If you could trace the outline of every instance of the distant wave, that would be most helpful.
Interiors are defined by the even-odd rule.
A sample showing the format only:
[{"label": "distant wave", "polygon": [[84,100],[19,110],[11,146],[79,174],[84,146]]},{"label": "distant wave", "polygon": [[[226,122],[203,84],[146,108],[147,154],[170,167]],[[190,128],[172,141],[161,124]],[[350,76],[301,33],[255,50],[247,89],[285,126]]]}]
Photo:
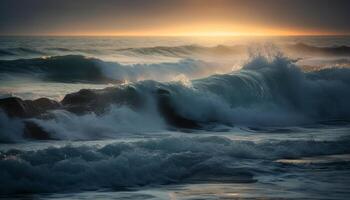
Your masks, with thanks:
[{"label": "distant wave", "polygon": [[302,43],[296,43],[298,44],[290,45],[286,45],[285,47],[287,51],[291,51],[291,52],[299,54],[304,53],[308,55],[319,55],[338,56],[349,56],[350,54],[350,47],[343,45],[343,46],[323,47],[319,47],[306,44]]},{"label": "distant wave", "polygon": [[215,72],[220,73],[231,71],[231,65],[220,66],[214,63],[211,63],[188,59],[182,60],[176,63],[143,64],[125,65],[114,62],[105,62],[101,60],[77,55],[67,55],[65,56],[58,56],[28,59],[10,60],[0,60],[0,73],[5,74],[24,74],[28,76],[33,75],[39,76],[47,80],[62,82],[87,82],[100,83],[132,81],[151,79],[161,81],[166,81],[174,79],[174,77],[183,75],[190,78],[197,78],[207,76]]},{"label": "distant wave", "polygon": [[29,47],[17,47],[15,48],[0,48],[0,57],[6,57],[10,56],[10,58],[30,58],[40,56],[58,55],[77,54],[83,54],[81,55],[90,54],[88,55],[94,54],[99,55],[101,52],[97,50],[93,49],[84,49],[74,48],[56,47],[40,48],[40,49]]},{"label": "distant wave", "polygon": [[69,52],[73,50],[69,48],[58,47],[56,48],[47,48],[47,50],[52,50],[56,51]]},{"label": "distant wave", "polygon": [[[210,55],[214,56],[241,55],[247,53],[251,45],[236,45],[232,46],[224,45],[219,45],[211,47],[202,46],[198,45],[185,45],[183,46],[159,46],[153,47],[133,48],[119,49],[115,51],[119,52],[130,53],[141,55],[160,55],[165,56],[184,57],[192,55]],[[298,44],[286,45],[278,45],[287,53],[291,53],[313,55],[317,55],[340,56],[350,56],[350,47],[346,46],[320,47],[310,45],[302,43],[296,43]]]},{"label": "distant wave", "polygon": [[7,50],[1,49],[0,50],[0,56],[6,56],[13,55],[17,55],[15,53]]},{"label": "distant wave", "polygon": [[123,52],[127,53],[127,52],[136,54],[145,55],[158,55],[167,56],[184,57],[189,56],[195,54],[202,54],[206,55],[210,54],[215,55],[233,55],[246,53],[246,47],[242,45],[232,46],[230,46],[220,45],[212,47],[208,47],[197,45],[185,45],[181,46],[160,46],[152,47],[134,48],[118,49],[117,52]]},{"label": "distant wave", "polygon": [[[278,159],[350,153],[350,141],[346,140],[340,141],[300,141],[294,140],[256,143],[249,141],[234,141],[220,137],[173,137],[126,143],[122,142],[110,144],[102,147],[92,146],[73,146],[53,147],[36,151],[10,150],[6,152],[0,152],[0,194],[40,193],[55,192],[73,192],[85,190],[109,189],[116,190],[127,190],[131,187],[184,183],[216,183],[220,182],[231,183],[250,183],[255,181],[253,176],[261,174],[274,174],[284,173],[289,168],[285,166],[282,170],[276,170],[274,161]],[[246,163],[253,159],[258,162],[252,165]]]},{"label": "distant wave", "polygon": [[9,61],[1,60],[0,63],[0,73],[5,74],[21,74],[29,76],[33,75],[41,75],[45,79],[61,82],[74,82],[78,81],[87,82],[102,82],[108,79],[103,73],[93,59],[87,59],[82,56],[59,56],[55,57],[26,59],[13,60]]},{"label": "distant wave", "polygon": [[[178,62],[156,63],[158,64],[142,64],[124,65],[117,62],[106,62],[99,59],[78,55],[50,56],[45,56],[38,58],[11,60],[0,60],[0,74],[8,73],[25,74],[28,76],[33,75],[41,77],[47,80],[62,82],[79,82],[102,83],[115,82],[134,81],[150,79],[160,81],[168,81],[173,79],[178,76],[184,76],[191,79],[203,77],[218,73],[220,74],[230,72],[232,68],[228,63],[213,63],[187,58],[194,54],[205,55],[211,54],[216,55],[234,55],[246,52],[248,47],[244,46],[225,46],[221,45],[213,47],[206,47],[194,45],[186,45],[188,46],[165,47],[133,48],[115,50],[120,52],[136,54],[149,55],[176,56],[175,57],[184,58]],[[343,46],[341,47],[315,47],[300,43],[285,47],[286,51],[308,55],[308,54],[337,55],[341,56],[350,55],[350,47]],[[316,60],[316,65],[312,63],[307,63],[303,67],[309,71],[312,69],[320,69],[332,66],[349,66],[349,60],[345,58],[334,60]],[[40,51],[23,48],[15,48],[18,50],[40,54]],[[53,48],[59,51],[63,51],[65,55],[72,50],[65,48]],[[18,54],[11,51],[4,51],[3,54]]]},{"label": "distant wave", "polygon": [[[171,46],[140,47],[134,48],[123,48],[117,49],[109,48],[101,49],[79,48],[57,47],[53,47],[43,48],[39,50],[35,48],[24,47],[12,48],[0,48],[0,57],[10,56],[25,57],[43,55],[41,56],[54,55],[81,54],[91,56],[120,54],[130,56],[158,56],[173,57],[186,58],[194,56],[235,56],[245,54],[252,45],[225,45],[209,46],[193,45]],[[350,47],[345,45],[341,46],[335,46],[325,47],[315,46],[303,43],[295,43],[297,44],[284,45],[286,44],[276,45],[279,47],[286,53],[311,55],[342,56],[350,56]]]},{"label": "distant wave", "polygon": [[16,48],[4,48],[0,49],[0,56],[18,55],[43,55],[46,54],[38,50],[30,48],[22,47],[18,47]]}]

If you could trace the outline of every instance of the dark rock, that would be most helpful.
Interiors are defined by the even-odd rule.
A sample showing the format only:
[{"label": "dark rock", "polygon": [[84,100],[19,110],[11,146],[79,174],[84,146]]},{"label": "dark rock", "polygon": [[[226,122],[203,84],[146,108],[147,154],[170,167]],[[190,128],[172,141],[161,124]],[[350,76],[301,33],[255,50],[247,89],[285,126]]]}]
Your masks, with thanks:
[{"label": "dark rock", "polygon": [[83,89],[75,93],[67,94],[62,101],[61,100],[62,105],[69,106],[69,105],[86,104],[91,104],[97,97],[97,93],[92,90],[87,89]]},{"label": "dark rock", "polygon": [[[61,102],[65,109],[76,114],[83,114],[89,112],[93,112],[99,114],[105,112],[109,106],[113,104],[118,105],[126,105],[132,108],[137,110],[142,109],[145,104],[146,99],[141,95],[138,90],[131,86],[120,86],[116,87],[112,87],[99,90],[83,89],[75,93],[67,94]],[[165,118],[169,125],[179,128],[199,128],[199,125],[193,120],[188,119],[182,116],[175,109],[170,97],[171,93],[165,89],[159,88],[155,95],[158,101],[158,108],[160,112]]]},{"label": "dark rock", "polygon": [[7,114],[8,116],[12,117],[27,118],[39,116],[39,115],[44,113],[49,110],[56,109],[57,109],[61,106],[58,102],[45,98],[41,98],[33,101],[29,100],[23,100],[19,98],[15,97],[10,97],[8,98],[0,99],[0,108],[4,110]]},{"label": "dark rock", "polygon": [[49,136],[51,135],[41,127],[34,122],[30,121],[25,121],[25,126],[24,130],[23,135],[25,138],[41,140],[48,140],[53,138]]},{"label": "dark rock", "polygon": [[52,110],[60,108],[61,104],[59,102],[52,100],[51,100],[47,98],[41,98],[31,101],[32,105],[37,108],[41,110],[42,111]]},{"label": "dark rock", "polygon": [[64,109],[76,114],[84,114],[89,112],[102,113],[108,106],[112,102],[102,91],[104,90],[97,90],[83,89],[75,93],[67,94],[61,102],[61,103],[64,107]]},{"label": "dark rock", "polygon": [[12,97],[8,98],[0,99],[0,108],[4,110],[10,118],[11,117],[19,117],[23,118],[25,117],[29,117],[29,112],[26,104],[22,99],[15,97]]},{"label": "dark rock", "polygon": [[103,113],[112,105],[126,105],[132,108],[137,109],[142,107],[144,103],[137,90],[130,86],[125,87],[121,86],[117,87],[111,87],[103,89],[98,90],[88,89],[83,89],[75,93],[67,94],[61,102],[63,108],[67,110],[76,114],[83,114],[89,112],[93,112],[97,114]]}]

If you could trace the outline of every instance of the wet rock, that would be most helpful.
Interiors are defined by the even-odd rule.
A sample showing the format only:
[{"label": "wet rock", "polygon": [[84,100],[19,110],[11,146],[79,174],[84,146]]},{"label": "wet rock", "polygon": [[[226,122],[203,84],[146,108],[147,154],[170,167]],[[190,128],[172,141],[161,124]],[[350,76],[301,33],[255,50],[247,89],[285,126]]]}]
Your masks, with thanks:
[{"label": "wet rock", "polygon": [[76,114],[82,114],[90,112],[93,112],[97,114],[101,114],[108,110],[111,105],[126,105],[132,108],[137,109],[142,108],[144,101],[139,94],[133,87],[128,86],[126,87],[111,87],[103,89],[98,90],[88,89],[83,89],[75,93],[67,94],[61,102],[63,108],[67,110]]},{"label": "wet rock", "polygon": [[29,112],[28,107],[26,104],[22,99],[15,97],[10,97],[8,98],[0,99],[0,108],[4,111],[5,111],[8,116],[11,117],[21,117],[19,118],[29,117],[30,110]]},{"label": "wet rock", "polygon": [[90,104],[94,102],[97,97],[97,93],[92,90],[87,89],[83,89],[75,93],[67,94],[62,101],[61,100],[62,105],[69,106],[69,105],[86,104]]},{"label": "wet rock", "polygon": [[67,94],[61,102],[61,103],[64,107],[64,109],[71,112],[79,115],[84,114],[91,112],[93,112],[99,114],[105,112],[108,107],[112,104],[114,103],[114,99],[109,96],[112,95],[104,91],[107,89],[97,90],[83,89],[75,93]]},{"label": "wet rock", "polygon": [[52,110],[60,108],[61,104],[59,102],[52,100],[51,100],[47,98],[41,98],[34,100],[30,102],[32,105],[38,109],[42,110],[40,111],[42,112],[50,110]]},{"label": "wet rock", "polygon": [[25,126],[23,134],[24,137],[29,139],[46,140],[53,139],[47,131],[46,131],[41,127],[34,122],[30,121],[25,121]]},{"label": "wet rock", "polygon": [[56,109],[60,108],[60,104],[57,102],[46,98],[42,98],[35,100],[23,100],[19,98],[15,97],[10,97],[8,98],[0,99],[0,108],[6,112],[9,117],[27,118],[36,117],[48,111],[49,110]]}]

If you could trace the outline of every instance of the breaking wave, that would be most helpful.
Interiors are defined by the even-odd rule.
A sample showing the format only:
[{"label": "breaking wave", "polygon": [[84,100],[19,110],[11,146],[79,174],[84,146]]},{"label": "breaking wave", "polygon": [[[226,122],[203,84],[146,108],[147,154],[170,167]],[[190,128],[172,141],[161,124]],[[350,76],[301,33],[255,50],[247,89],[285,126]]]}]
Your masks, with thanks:
[{"label": "breaking wave", "polygon": [[148,81],[138,82],[119,89],[128,91],[128,88],[134,88],[138,95],[136,98],[146,100],[148,96],[154,97],[163,103],[167,102],[166,107],[178,115],[182,117],[198,123],[216,123],[232,125],[238,124],[257,125],[273,125],[278,126],[300,124],[322,120],[344,119],[348,120],[350,117],[350,107],[348,102],[350,102],[350,69],[340,68],[335,68],[306,73],[303,72],[287,58],[277,56],[270,60],[264,57],[256,57],[243,66],[241,70],[228,74],[211,76],[207,78],[195,80],[187,82],[160,83],[155,81]]},{"label": "breaking wave", "polygon": [[[328,121],[350,121],[350,68],[332,68],[309,72],[304,72],[290,60],[280,55],[275,55],[271,57],[256,55],[239,70],[228,74],[216,75],[194,80],[183,79],[171,82],[159,82],[151,80],[125,84],[98,90],[86,89],[68,95],[60,102],[63,106],[61,109],[50,113],[51,118],[31,119],[56,139],[83,139],[114,138],[123,133],[134,133],[151,132],[174,128],[197,129],[210,129],[223,125],[229,127],[235,126],[256,128],[261,127],[271,127],[300,126],[321,123]],[[2,136],[5,142],[13,137]],[[82,57],[77,57],[79,61]]]},{"label": "breaking wave", "polygon": [[255,143],[250,141],[234,141],[220,137],[210,136],[212,137],[174,137],[134,142],[122,142],[110,144],[101,147],[95,146],[71,146],[55,147],[34,151],[11,150],[0,153],[0,194],[40,193],[106,189],[124,190],[130,187],[195,182],[234,182],[245,183],[254,182],[254,176],[261,174],[273,174],[284,173],[288,168],[277,168],[282,164],[274,163],[276,159],[293,158],[298,158],[307,156],[341,154],[349,153],[349,140],[324,142],[318,141],[280,141]]}]

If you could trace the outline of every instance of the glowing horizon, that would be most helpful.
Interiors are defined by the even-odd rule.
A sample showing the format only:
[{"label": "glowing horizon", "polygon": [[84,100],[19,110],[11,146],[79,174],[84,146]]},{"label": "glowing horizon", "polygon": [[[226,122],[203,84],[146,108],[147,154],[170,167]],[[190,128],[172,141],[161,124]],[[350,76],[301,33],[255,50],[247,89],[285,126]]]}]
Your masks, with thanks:
[{"label": "glowing horizon", "polygon": [[347,20],[350,16],[347,8],[349,5],[345,2],[336,2],[330,7],[328,2],[323,0],[310,0],[306,2],[298,0],[291,1],[257,0],[219,0],[215,1],[205,0],[135,0],[131,1],[113,0],[88,1],[78,0],[73,1],[65,0],[58,1],[50,0],[43,1],[37,0],[26,1],[14,0],[2,0],[0,4],[0,35],[39,35],[72,36],[295,36],[318,35],[350,35],[350,27]]},{"label": "glowing horizon", "polygon": [[220,36],[225,37],[236,36],[240,37],[260,36],[264,37],[265,36],[323,36],[350,35],[350,34],[346,33],[329,32],[314,31],[288,30],[281,30],[265,28],[255,29],[251,28],[247,30],[241,29],[237,31],[232,31],[228,28],[227,30],[222,29],[209,31],[211,29],[203,27],[192,31],[187,31],[181,28],[177,30],[168,28],[155,30],[135,31],[126,31],[122,32],[110,31],[99,31],[91,32],[93,31],[83,32],[63,32],[43,33],[39,33],[19,34],[19,35],[42,36],[141,36],[185,36],[192,37],[190,36],[207,37],[215,37]]}]

